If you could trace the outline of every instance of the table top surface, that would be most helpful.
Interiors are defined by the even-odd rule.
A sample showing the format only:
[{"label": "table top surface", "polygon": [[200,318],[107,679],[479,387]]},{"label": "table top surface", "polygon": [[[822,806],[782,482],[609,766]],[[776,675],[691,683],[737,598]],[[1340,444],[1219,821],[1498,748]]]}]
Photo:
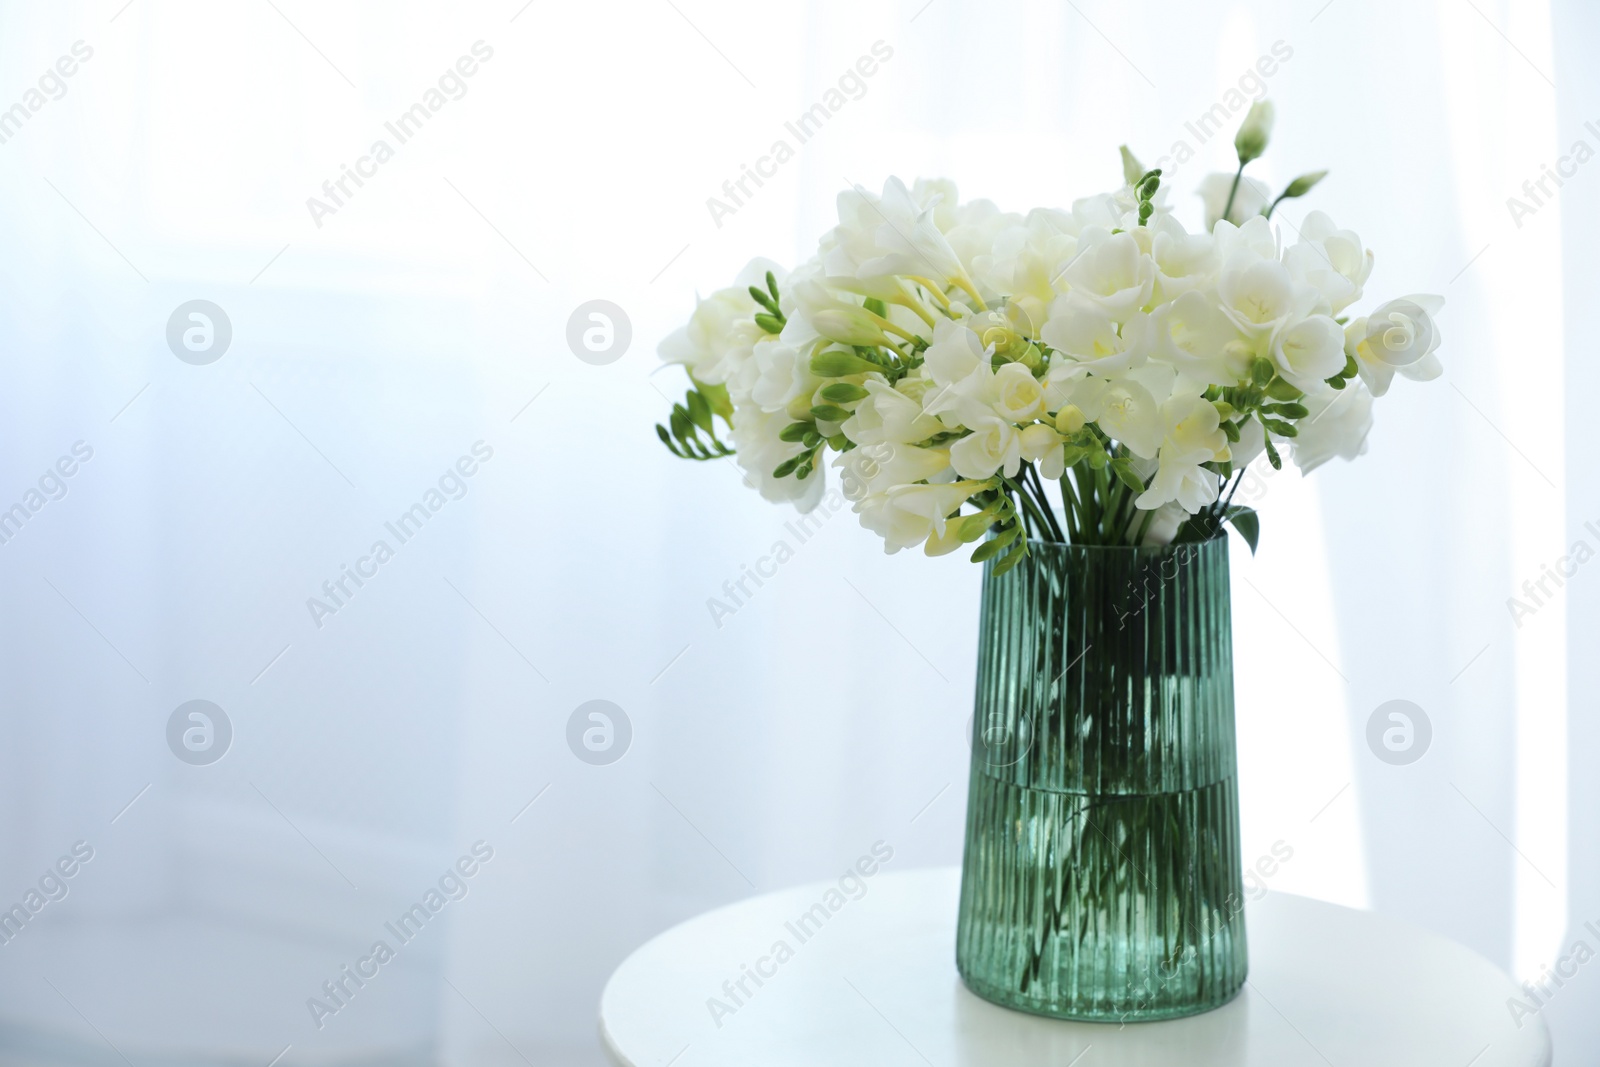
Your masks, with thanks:
[{"label": "table top surface", "polygon": [[[1514,1021],[1506,1002],[1521,992],[1499,969],[1455,942],[1382,916],[1276,892],[1246,906],[1251,973],[1242,994],[1216,1011],[1179,1020],[1132,1024],[1062,1022],[1010,1011],[977,998],[963,987],[953,962],[960,871],[945,868],[876,875],[851,900],[832,882],[758,896],[702,915],[669,930],[635,951],[613,974],[602,995],[599,1027],[608,1054],[622,1067],[816,1067],[948,1067],[1119,1067],[1300,1067],[1434,1067],[1547,1067],[1552,1056],[1546,1027],[1537,1015]],[[817,903],[837,906],[821,929],[792,925]]]}]

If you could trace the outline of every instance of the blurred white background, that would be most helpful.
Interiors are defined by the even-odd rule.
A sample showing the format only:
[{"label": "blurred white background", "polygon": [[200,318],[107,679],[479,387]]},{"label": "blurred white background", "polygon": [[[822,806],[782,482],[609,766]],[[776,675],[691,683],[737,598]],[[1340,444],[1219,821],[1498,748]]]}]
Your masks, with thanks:
[{"label": "blurred white background", "polygon": [[[1167,176],[1182,218],[1198,223],[1198,179],[1231,166],[1231,131],[1203,142],[1188,128],[1279,43],[1292,54],[1266,81],[1280,124],[1257,175],[1276,185],[1323,166],[1332,176],[1284,220],[1321,207],[1378,250],[1369,294],[1444,293],[1444,379],[1395,386],[1362,462],[1261,480],[1262,552],[1234,544],[1236,669],[1246,856],[1293,847],[1270,887],[1387,912],[1454,937],[1520,977],[1536,980],[1600,920],[1599,725],[1600,567],[1584,567],[1519,628],[1505,603],[1580,539],[1600,548],[1600,477],[1585,395],[1600,387],[1592,336],[1600,165],[1582,166],[1518,225],[1506,204],[1581,140],[1600,149],[1599,14],[1574,0],[1133,3],[957,0],[751,4],[704,0],[317,4],[302,0],[100,0],[0,6],[0,111],[20,101],[80,42],[91,51],[0,144],[0,510],[12,506],[80,440],[93,455],[0,549],[0,905],[20,900],[80,840],[94,855],[0,952],[0,1060],[28,1064],[600,1064],[594,1011],[605,976],[635,946],[686,916],[758,892],[833,876],[880,838],[894,846],[893,869],[960,862],[980,570],[955,557],[888,556],[848,513],[835,517],[719,628],[705,603],[785,534],[786,514],[743,488],[733,464],[677,462],[653,437],[682,376],[656,370],[655,343],[757,253],[790,263],[810,253],[846,183],[943,175],[1008,210],[1064,205],[1119,181],[1118,143],[1152,164],[1182,139],[1197,157]],[[319,1028],[307,1006],[478,841],[494,851],[454,901]],[[879,41],[893,56],[757,193],[717,226],[706,206]],[[478,442],[492,451],[465,487],[319,627],[306,606]],[[1582,968],[1544,1007],[1562,1065],[1600,1058],[1600,969]],[[566,347],[567,317],[591,298],[625,308],[634,337],[620,362],[592,367]],[[1434,736],[1421,762],[1390,767],[1367,748],[1368,716],[1397,697],[1424,708]],[[187,766],[166,745],[168,716],[194,698],[225,708],[234,737],[219,763]],[[568,716],[594,698],[625,708],[634,736],[623,760],[591,767],[567,748]],[[224,308],[234,334],[221,360],[190,366],[167,349],[168,316],[195,298]],[[385,130],[478,46],[476,71],[404,145]],[[396,151],[330,215],[306,207],[381,137]]]}]

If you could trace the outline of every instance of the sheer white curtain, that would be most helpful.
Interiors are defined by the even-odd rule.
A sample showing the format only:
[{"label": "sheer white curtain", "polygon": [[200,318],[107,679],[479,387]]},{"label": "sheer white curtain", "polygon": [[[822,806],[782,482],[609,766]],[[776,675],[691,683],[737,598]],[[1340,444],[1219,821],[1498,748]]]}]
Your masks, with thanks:
[{"label": "sheer white curtain", "polygon": [[[680,379],[656,368],[653,344],[755,253],[790,262],[808,254],[846,183],[940,174],[1008,209],[1067,202],[1118,180],[1117,144],[1166,163],[1179,210],[1196,220],[1195,182],[1229,163],[1231,132],[1205,134],[1199,119],[1265,87],[1281,121],[1259,175],[1275,184],[1324,166],[1333,174],[1285,223],[1318,206],[1377,247],[1371,294],[1445,293],[1443,379],[1393,389],[1360,464],[1262,477],[1247,489],[1263,512],[1262,551],[1233,557],[1243,816],[1247,856],[1293,847],[1270,887],[1402,915],[1537,981],[1600,919],[1593,697],[1600,582],[1583,566],[1519,622],[1506,608],[1600,522],[1584,396],[1597,175],[1568,163],[1520,219],[1506,205],[1593,134],[1595,15],[1568,0],[1134,4],[944,1],[775,8],[728,3],[234,5],[111,0],[74,9],[0,4],[1,106],[18,99],[81,40],[94,52],[1,146],[0,509],[12,505],[81,440],[94,454],[0,549],[6,745],[0,747],[0,898],[19,901],[80,840],[95,854],[0,952],[0,1055],[54,1062],[235,1062],[597,1063],[594,1006],[609,969],[656,931],[718,903],[833,874],[882,839],[895,849],[890,869],[959,862],[979,573],[958,560],[884,555],[846,510],[802,536],[743,486],[732,464],[676,462],[652,438]],[[1600,1052],[1600,980],[1584,969],[1540,1000],[1564,1063]],[[223,307],[234,329],[229,351],[205,367],[175,359],[164,334],[175,307],[198,298]],[[168,750],[168,717],[194,698],[225,708],[234,736],[223,760],[192,767]],[[564,341],[569,315],[591,298],[625,308],[633,344],[615,364],[582,363]],[[1433,727],[1423,760],[1390,767],[1367,748],[1368,717],[1392,698],[1419,704]],[[596,767],[568,749],[568,718],[596,698],[624,708],[633,736],[624,759]],[[386,932],[479,842],[493,853],[414,938]],[[386,527],[437,488],[443,505],[403,544]],[[788,126],[833,89],[845,100],[802,144]],[[440,104],[403,144],[386,128],[433,89]],[[362,584],[326,593],[382,539],[394,550]],[[361,985],[346,978],[380,939],[398,951]],[[717,619],[706,602],[744,581],[736,612]],[[482,442],[473,475],[441,483]]]}]

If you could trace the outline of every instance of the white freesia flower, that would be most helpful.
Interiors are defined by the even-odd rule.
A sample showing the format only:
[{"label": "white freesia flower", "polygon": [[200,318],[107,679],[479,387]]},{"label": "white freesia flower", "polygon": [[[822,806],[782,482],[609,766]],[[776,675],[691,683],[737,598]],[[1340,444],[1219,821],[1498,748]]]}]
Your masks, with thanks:
[{"label": "white freesia flower", "polygon": [[1315,293],[1306,286],[1298,289],[1286,270],[1278,261],[1237,257],[1225,267],[1219,276],[1217,292],[1222,312],[1259,351],[1279,332],[1308,312],[1315,301]]},{"label": "white freesia flower", "polygon": [[737,463],[745,471],[747,483],[756,487],[764,498],[773,502],[791,502],[802,512],[812,511],[824,492],[824,469],[820,467],[803,480],[790,476],[775,479],[773,472],[779,465],[802,451],[802,445],[781,441],[778,432],[792,420],[784,413],[771,414],[752,407],[738,411],[733,431]]},{"label": "white freesia flower", "polygon": [[1188,513],[1196,512],[1217,499],[1219,490],[1216,476],[1198,464],[1178,459],[1169,459],[1163,454],[1156,474],[1149,486],[1136,500],[1136,506],[1149,511],[1168,503],[1176,503]]},{"label": "white freesia flower", "polygon": [[1374,396],[1384,396],[1396,372],[1413,380],[1430,381],[1443,373],[1442,365],[1434,353],[1441,340],[1434,318],[1443,307],[1443,297],[1424,294],[1413,295],[1385,303],[1368,318],[1358,318],[1349,323],[1344,330],[1345,352],[1355,358],[1362,379]]},{"label": "white freesia flower", "polygon": [[1143,544],[1160,546],[1170,544],[1178,530],[1188,520],[1190,513],[1180,504],[1174,501],[1155,509],[1144,536]]},{"label": "white freesia flower", "polygon": [[868,497],[855,507],[863,524],[885,539],[885,552],[892,553],[924,543],[929,537],[944,535],[949,516],[958,510],[968,497],[983,487],[981,482],[956,482],[936,485],[901,485],[886,494]]},{"label": "white freesia flower", "polygon": [[1281,254],[1281,234],[1265,217],[1257,215],[1238,225],[1225,221],[1216,223],[1212,231],[1215,257],[1219,265],[1237,268],[1250,259],[1277,261]]},{"label": "white freesia flower", "polygon": [[1127,447],[1134,455],[1147,458],[1155,457],[1162,438],[1161,412],[1155,399],[1148,390],[1135,381],[1126,380],[1106,384],[1098,397],[1092,400],[1085,397],[1084,402],[1074,401],[1087,414],[1094,412],[1093,417],[1106,433]]},{"label": "white freesia flower", "polygon": [[1007,477],[1014,477],[1020,468],[1021,458],[1021,438],[1015,426],[997,417],[991,416],[975,421],[979,424],[971,427],[972,432],[956,441],[950,446],[950,463],[959,476],[968,479],[983,480],[993,477],[997,471],[1003,471]]},{"label": "white freesia flower", "polygon": [[1027,460],[1038,464],[1041,476],[1048,479],[1059,479],[1064,472],[1064,454],[1061,437],[1051,425],[1036,422],[1025,427],[1019,434],[1019,443],[1022,456]]},{"label": "white freesia flower", "polygon": [[1081,238],[1081,252],[1064,273],[1073,293],[1098,307],[1117,322],[1126,322],[1151,299],[1156,273],[1155,264],[1132,234],[1126,232],[1113,234],[1098,227],[1084,232]]},{"label": "white freesia flower", "polygon": [[1071,357],[1086,369],[1107,377],[1123,373],[1143,363],[1148,354],[1146,315],[1137,312],[1121,323],[1100,303],[1092,301],[1078,291],[1057,298],[1051,306],[1050,315],[1041,332],[1041,338],[1059,352]]},{"label": "white freesia flower", "polygon": [[933,340],[924,353],[925,368],[930,378],[940,386],[950,386],[970,375],[975,367],[989,356],[977,334],[963,322],[942,320],[935,325]]},{"label": "white freesia flower", "polygon": [[924,208],[898,178],[891,177],[885,184],[880,198],[858,187],[839,196],[840,226],[824,242],[824,262],[830,275],[851,274],[861,278],[884,275],[926,277],[942,283],[971,289],[971,283],[960,259],[934,220],[937,204]]},{"label": "white freesia flower", "polygon": [[943,429],[938,419],[924,411],[922,402],[889,385],[881,378],[868,378],[862,385],[870,395],[860,402],[850,419],[842,424],[841,430],[848,439],[860,445],[884,443],[895,444],[909,444],[924,440]]},{"label": "white freesia flower", "polygon": [[1282,376],[1303,391],[1312,389],[1320,382],[1340,372],[1345,367],[1344,332],[1337,322],[1325,315],[1311,315],[1279,330],[1272,340],[1271,356]]},{"label": "white freesia flower", "polygon": [[765,259],[754,259],[741,271],[736,285],[716,292],[699,302],[687,325],[671,334],[660,343],[659,352],[665,362],[683,364],[694,379],[707,384],[723,384],[736,372],[757,341],[769,335],[753,321],[755,313],[761,310],[748,293],[750,285],[765,286],[765,273],[772,271],[781,283],[786,274],[780,266]]},{"label": "white freesia flower", "polygon": [[1285,250],[1283,260],[1286,268],[1295,280],[1310,284],[1320,292],[1331,314],[1337,315],[1362,295],[1364,285],[1372,271],[1375,260],[1372,252],[1364,248],[1358,235],[1351,231],[1338,229],[1324,212],[1311,211],[1300,226],[1301,241]]},{"label": "white freesia flower", "polygon": [[1309,416],[1298,424],[1299,433],[1292,445],[1293,460],[1304,474],[1308,474],[1333,458],[1354,459],[1366,451],[1368,435],[1373,423],[1373,395],[1361,381],[1352,381],[1342,391],[1326,387],[1302,401],[1309,411]]},{"label": "white freesia flower", "polygon": [[750,358],[746,360],[735,381],[729,380],[729,390],[736,404],[744,402],[753,403],[767,413],[786,411],[795,414],[794,405],[804,401],[803,407],[810,408],[809,399],[821,382],[810,370],[810,352],[782,342],[778,337],[768,335],[753,346]]},{"label": "white freesia flower", "polygon": [[1202,464],[1228,457],[1228,439],[1220,428],[1220,417],[1216,407],[1204,398],[1179,396],[1168,400],[1162,407],[1164,435],[1159,451],[1159,467],[1150,485],[1136,501],[1137,507],[1150,510],[1175,501],[1191,513],[1217,499],[1217,477],[1202,468]]},{"label": "white freesia flower", "polygon": [[1151,315],[1149,330],[1152,356],[1166,362],[1193,379],[1209,385],[1231,385],[1248,377],[1253,353],[1250,343],[1206,293],[1191,291],[1160,307]]},{"label": "white freesia flower", "polygon": [[1207,286],[1213,280],[1218,268],[1214,239],[1211,234],[1188,234],[1174,217],[1152,219],[1150,226],[1153,235],[1150,254],[1156,269],[1154,296],[1156,303],[1163,304],[1191,291]]},{"label": "white freesia flower", "polygon": [[992,408],[1000,417],[1013,424],[1027,424],[1044,413],[1044,395],[1042,386],[1026,366],[1018,363],[1008,363],[994,371],[995,395]]},{"label": "white freesia flower", "polygon": [[856,448],[840,454],[834,464],[840,471],[847,499],[855,501],[870,495],[884,495],[897,486],[907,485],[938,478],[951,468],[948,449],[922,448],[901,444],[883,443]]},{"label": "white freesia flower", "polygon": [[[1374,401],[1400,376],[1423,381],[1440,376],[1439,296],[1408,295],[1340,325],[1369,285],[1375,258],[1355,233],[1311,210],[1296,231],[1264,216],[1271,190],[1250,176],[1241,179],[1228,220],[1220,218],[1235,175],[1211,175],[1201,183],[1207,226],[1191,234],[1167,210],[1165,185],[1154,191],[1129,156],[1128,185],[1054,209],[1008,212],[985,200],[962,202],[950,181],[888,179],[881,193],[847,189],[816,256],[787,273],[765,260],[752,261],[735,285],[700,300],[686,325],[661,342],[661,357],[688,369],[691,391],[657,433],[677,455],[712,460],[730,452],[765,497],[809,509],[824,494],[828,456],[861,523],[881,535],[889,552],[922,543],[931,556],[962,548],[979,526],[1005,530],[995,570],[1019,561],[1038,537],[1170,543],[1192,514],[1218,523],[1225,480],[1265,453],[1275,464],[1284,448],[1303,471],[1365,451]],[[1266,144],[1271,111],[1258,107],[1235,143],[1246,163]],[[1046,485],[1071,483],[1073,523],[1064,531]],[[1319,172],[1290,185],[1295,198],[1311,191]],[[965,507],[972,523],[951,524]]]},{"label": "white freesia flower", "polygon": [[1061,276],[1061,265],[1071,262],[1077,251],[1079,228],[1068,213],[1036,208],[1022,222],[1013,224],[994,235],[989,253],[973,256],[971,272],[981,290],[1005,296],[1031,324],[1043,325],[1051,302],[1065,283]]},{"label": "white freesia flower", "polygon": [[[1237,225],[1264,212],[1272,197],[1269,187],[1253,178],[1242,177],[1227,220]],[[1220,219],[1234,181],[1234,174],[1217,172],[1207,175],[1200,183],[1199,194],[1203,202],[1206,224],[1210,230]]]},{"label": "white freesia flower", "polygon": [[976,362],[967,376],[947,386],[942,386],[924,395],[924,409],[929,414],[938,416],[946,429],[953,431],[966,427],[974,428],[994,417],[1001,400],[999,379],[988,358]]},{"label": "white freesia flower", "polygon": [[1266,433],[1264,428],[1258,420],[1251,419],[1237,426],[1241,440],[1230,445],[1231,463],[1235,470],[1242,470],[1247,467],[1265,451]]}]

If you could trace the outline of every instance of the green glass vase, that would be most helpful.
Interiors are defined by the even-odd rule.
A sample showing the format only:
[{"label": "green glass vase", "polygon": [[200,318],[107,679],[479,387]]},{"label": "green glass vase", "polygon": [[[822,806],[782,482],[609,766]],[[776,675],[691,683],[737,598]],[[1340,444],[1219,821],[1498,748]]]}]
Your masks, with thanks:
[{"label": "green glass vase", "polygon": [[1247,974],[1237,803],[1227,539],[1225,533],[1203,542],[1156,547],[1104,547],[1030,541],[1028,557],[1000,578],[985,564],[969,800],[957,942],[957,965],[965,983],[978,996],[1013,1009],[1074,1020],[1127,1021],[1173,1018],[1213,1009],[1236,995]]}]

